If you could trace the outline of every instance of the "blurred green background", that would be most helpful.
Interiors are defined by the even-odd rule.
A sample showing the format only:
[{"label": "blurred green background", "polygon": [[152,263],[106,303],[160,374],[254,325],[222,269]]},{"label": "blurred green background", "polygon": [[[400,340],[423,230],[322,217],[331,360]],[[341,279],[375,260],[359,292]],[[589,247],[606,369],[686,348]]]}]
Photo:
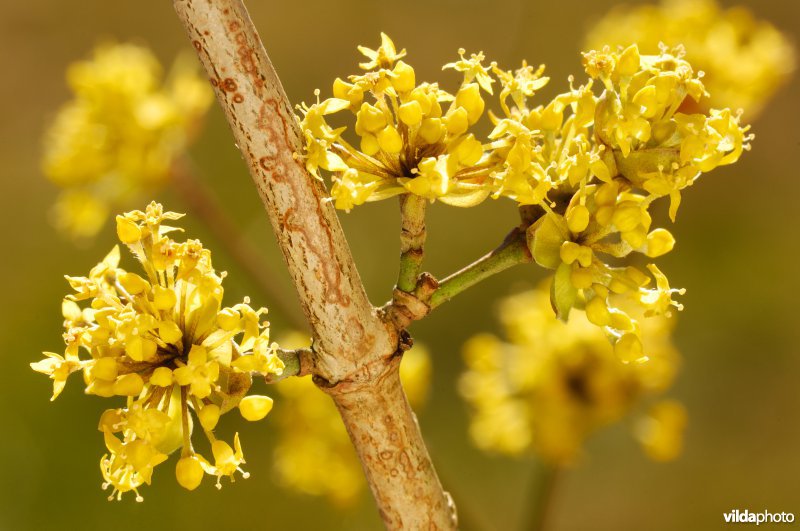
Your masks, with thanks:
[{"label": "blurred green background", "polygon": [[[678,248],[659,262],[674,285],[688,288],[675,339],[686,360],[673,395],[685,402],[691,415],[684,456],[672,465],[647,461],[622,425],[601,432],[589,442],[586,460],[560,477],[549,517],[550,529],[666,530],[723,528],[722,513],[735,508],[800,514],[800,332],[798,324],[800,207],[797,162],[800,151],[798,80],[795,76],[755,122],[753,150],[734,166],[717,169],[685,193],[675,233]],[[0,4],[0,62],[5,73],[0,88],[3,111],[0,126],[2,245],[0,268],[5,294],[0,323],[3,369],[0,373],[0,530],[95,529],[375,529],[381,526],[368,493],[354,509],[339,512],[322,500],[283,491],[274,484],[270,467],[274,437],[271,420],[246,425],[237,419],[252,477],[216,492],[210,480],[192,494],[176,486],[171,461],[158,470],[143,502],[107,503],[97,464],[105,448],[95,424],[107,401],[83,395],[78,376],[55,403],[49,403],[50,381],[28,369],[42,351],[62,348],[60,302],[67,289],[63,274],[84,274],[114,243],[110,224],[93,245],[81,249],[60,238],[46,218],[57,191],[38,170],[42,130],[68,95],[62,73],[69,62],[85,56],[105,37],[148,44],[167,63],[188,44],[169,2],[39,1]],[[269,2],[250,0],[251,12],[292,102],[311,101],[316,86],[326,92],[332,79],[355,71],[357,44],[375,46],[382,30],[408,51],[419,79],[455,82],[457,76],[439,72],[460,47],[481,51],[508,68],[524,57],[534,64],[546,63],[552,80],[542,99],[565,87],[569,73],[581,74],[579,51],[584,32],[614,2],[446,0]],[[461,343],[476,331],[498,331],[494,311],[496,298],[538,281],[543,274],[533,266],[511,270],[464,294],[411,330],[434,352],[434,386],[420,422],[441,476],[473,530],[516,529],[528,509],[533,462],[486,456],[475,450],[467,438],[467,410],[456,394]],[[205,132],[193,151],[199,168],[237,223],[277,266],[276,283],[289,283],[258,199],[220,112],[214,107]],[[510,201],[489,201],[476,209],[462,210],[437,204],[431,209],[428,268],[436,275],[447,274],[495,246],[517,217]],[[363,279],[374,303],[388,299],[396,274],[398,216],[395,202],[381,202],[341,216]],[[780,0],[743,2],[797,40],[800,3]],[[226,301],[251,293],[256,304],[269,304],[221,250],[214,254],[218,269],[228,270]],[[189,215],[184,225],[212,249],[220,246]],[[184,211],[185,206],[167,190],[159,197],[171,210]],[[285,326],[276,312],[270,317],[276,334]],[[220,426],[223,434],[234,431],[230,420]]]}]

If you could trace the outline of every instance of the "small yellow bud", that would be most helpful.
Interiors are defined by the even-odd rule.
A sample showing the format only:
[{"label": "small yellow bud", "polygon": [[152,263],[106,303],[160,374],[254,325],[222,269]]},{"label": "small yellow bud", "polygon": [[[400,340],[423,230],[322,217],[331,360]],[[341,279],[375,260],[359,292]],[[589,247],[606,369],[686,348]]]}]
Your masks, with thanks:
[{"label": "small yellow bud", "polygon": [[367,155],[372,156],[376,154],[380,151],[380,146],[377,139],[375,135],[368,133],[366,133],[361,136],[361,141],[360,145],[361,151]]},{"label": "small yellow bud", "polygon": [[633,103],[638,106],[641,106],[645,111],[642,115],[648,118],[653,117],[658,110],[656,87],[652,85],[648,85],[639,90],[633,97]]},{"label": "small yellow bud", "polygon": [[580,233],[586,229],[590,220],[590,214],[587,208],[583,205],[578,204],[571,207],[566,214],[567,225],[571,232],[576,233]]},{"label": "small yellow bud", "polygon": [[609,312],[611,317],[610,327],[623,331],[628,331],[633,330],[633,322],[631,318],[625,313],[619,310],[615,309]]},{"label": "small yellow bud", "polygon": [[563,111],[557,111],[552,103],[542,111],[541,118],[541,128],[548,131],[553,131],[560,129],[563,119]]},{"label": "small yellow bud", "polygon": [[119,281],[125,290],[132,295],[136,295],[144,291],[149,289],[150,285],[145,279],[134,273],[126,272],[119,276]]},{"label": "small yellow bud", "polygon": [[174,321],[161,321],[158,326],[159,335],[164,342],[173,344],[182,339],[183,335],[182,331]]},{"label": "small yellow bud", "polygon": [[427,118],[422,121],[419,129],[418,134],[427,144],[436,144],[442,137],[444,133],[444,129],[440,118]]},{"label": "small yellow bud", "polygon": [[455,154],[459,162],[463,166],[472,166],[478,162],[483,155],[483,148],[480,142],[470,134],[461,142],[459,144],[455,151]]},{"label": "small yellow bud", "polygon": [[643,347],[640,339],[635,333],[626,333],[615,343],[614,350],[617,356],[625,363],[637,361],[643,358]]},{"label": "small yellow bud", "polygon": [[599,205],[611,205],[615,204],[619,190],[619,185],[615,182],[611,181],[600,186],[595,193],[595,202]]},{"label": "small yellow bud", "polygon": [[385,115],[380,109],[368,103],[363,103],[357,114],[357,119],[356,126],[357,132],[364,131],[372,133],[376,133],[382,129],[387,125],[387,119]]},{"label": "small yellow bud", "polygon": [[113,391],[115,395],[122,396],[135,396],[140,394],[143,388],[144,384],[143,380],[139,374],[133,373],[128,373],[117,378],[113,385]]},{"label": "small yellow bud", "polygon": [[571,264],[576,261],[581,253],[581,247],[579,244],[569,241],[564,241],[560,248],[560,257],[563,262],[567,264]]},{"label": "small yellow bud", "polygon": [[622,77],[629,77],[634,75],[639,70],[640,62],[640,56],[638,48],[635,43],[624,50],[620,55],[617,61],[616,68],[616,72]]},{"label": "small yellow bud", "polygon": [[674,236],[667,230],[662,228],[658,228],[649,233],[646,240],[647,244],[646,255],[652,258],[664,255],[672,250],[675,244]]},{"label": "small yellow bud", "polygon": [[640,249],[646,244],[647,232],[644,226],[640,225],[634,228],[633,230],[621,232],[622,239],[635,249]]},{"label": "small yellow bud", "polygon": [[466,110],[469,125],[475,124],[479,119],[484,110],[485,104],[480,94],[480,89],[478,83],[470,83],[462,87],[455,96],[455,105]]},{"label": "small yellow bud", "polygon": [[415,72],[413,67],[401,60],[396,63],[396,64],[393,70],[394,75],[391,79],[391,83],[397,92],[402,93],[411,91],[415,86]]},{"label": "small yellow bud", "polygon": [[173,381],[172,370],[167,367],[157,367],[153,372],[149,380],[149,384],[161,387],[168,387],[172,385]]},{"label": "small yellow bud", "polygon": [[340,78],[337,77],[333,83],[333,94],[335,98],[342,99],[348,99],[349,92],[354,85],[346,82]]},{"label": "small yellow bud", "polygon": [[432,102],[428,95],[422,87],[418,87],[413,90],[409,96],[409,101],[416,101],[420,106],[423,115],[427,115],[431,112]]},{"label": "small yellow bud", "polygon": [[238,407],[239,407],[242,417],[249,421],[257,421],[262,419],[271,411],[273,404],[273,399],[269,397],[261,395],[250,395],[252,396],[247,396],[241,400]]},{"label": "small yellow bud", "polygon": [[363,100],[363,90],[352,84],[346,82],[340,78],[336,78],[333,84],[333,93],[335,98],[346,100],[350,102],[351,109],[355,109]]},{"label": "small yellow bud", "polygon": [[154,357],[157,351],[157,344],[150,340],[137,336],[128,341],[126,348],[126,355],[135,361],[147,361]]},{"label": "small yellow bud", "polygon": [[65,298],[62,302],[62,316],[68,321],[76,321],[82,318],[82,311],[79,305],[74,301]]},{"label": "small yellow bud", "polygon": [[109,398],[115,396],[115,383],[110,381],[100,380],[94,380],[87,386],[86,391],[87,394],[93,394],[100,397]]},{"label": "small yellow bud", "polygon": [[445,118],[445,123],[448,133],[454,136],[457,136],[466,132],[469,126],[468,114],[467,110],[462,107],[458,107],[455,111],[449,113]]},{"label": "small yellow bud", "polygon": [[208,431],[212,431],[218,423],[220,416],[220,407],[214,404],[209,404],[202,407],[202,408],[198,413],[199,420],[204,430]]},{"label": "small yellow bud", "polygon": [[584,246],[580,246],[578,251],[577,260],[581,267],[587,268],[592,265],[593,256],[593,252],[590,247]]},{"label": "small yellow bud", "polygon": [[592,289],[597,296],[606,299],[609,294],[609,289],[605,286],[598,283],[592,284]]},{"label": "small yellow bud", "polygon": [[405,124],[409,126],[414,126],[420,123],[423,115],[421,106],[418,101],[412,100],[401,105],[398,109],[398,115],[400,120]]},{"label": "small yellow bud", "polygon": [[95,379],[110,381],[115,380],[118,374],[117,360],[112,357],[104,357],[97,359],[91,369],[91,376]]},{"label": "small yellow bud", "polygon": [[616,278],[612,278],[608,285],[608,289],[612,292],[616,294],[620,294],[625,293],[631,289],[629,285]]},{"label": "small yellow bud", "polygon": [[585,308],[587,319],[594,324],[601,327],[611,325],[611,315],[606,304],[605,300],[599,297],[594,297],[587,302]]},{"label": "small yellow bud", "polygon": [[403,142],[401,137],[396,128],[391,125],[389,125],[377,133],[377,140],[380,147],[384,152],[395,154],[400,152],[403,146]]},{"label": "small yellow bud", "polygon": [[442,115],[442,109],[441,105],[434,94],[428,94],[427,97],[430,104],[429,110],[424,114],[430,118],[440,118]]},{"label": "small yellow bud", "polygon": [[137,223],[123,216],[118,215],[116,218],[117,228],[117,234],[121,242],[128,244],[131,244],[139,241],[142,236],[141,230],[137,224]]},{"label": "small yellow bud", "polygon": [[226,331],[233,331],[240,325],[241,319],[239,312],[232,308],[223,308],[217,315],[217,322],[222,329]]},{"label": "small yellow bud", "polygon": [[154,298],[153,305],[159,310],[170,310],[174,308],[177,301],[177,297],[173,289],[157,285],[153,287]]},{"label": "small yellow bud", "polygon": [[596,160],[590,163],[589,167],[591,171],[599,180],[607,183],[611,181],[611,174],[607,165],[601,160]]},{"label": "small yellow bud", "polygon": [[641,209],[639,206],[631,203],[621,203],[615,210],[612,219],[612,221],[620,232],[628,232],[634,230],[640,223],[642,218]]},{"label": "small yellow bud", "polygon": [[195,489],[201,484],[204,474],[203,468],[199,460],[194,454],[190,456],[183,457],[177,462],[176,469],[176,479],[180,485],[190,491]]}]

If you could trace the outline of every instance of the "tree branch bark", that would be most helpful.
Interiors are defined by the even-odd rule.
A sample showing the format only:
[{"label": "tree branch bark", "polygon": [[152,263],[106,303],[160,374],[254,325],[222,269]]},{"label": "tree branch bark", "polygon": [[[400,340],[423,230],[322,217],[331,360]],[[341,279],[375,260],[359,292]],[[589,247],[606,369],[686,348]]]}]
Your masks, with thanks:
[{"label": "tree branch bark", "polygon": [[386,526],[391,529],[452,529],[456,527],[455,512],[436,475],[416,421],[399,383],[399,359],[404,349],[397,328],[369,303],[340,224],[321,182],[310,176],[296,154],[301,151],[300,135],[293,111],[260,39],[241,0],[174,0],[174,6],[208,74],[263,202],[314,336],[312,370],[316,382],[334,399],[355,445]]}]

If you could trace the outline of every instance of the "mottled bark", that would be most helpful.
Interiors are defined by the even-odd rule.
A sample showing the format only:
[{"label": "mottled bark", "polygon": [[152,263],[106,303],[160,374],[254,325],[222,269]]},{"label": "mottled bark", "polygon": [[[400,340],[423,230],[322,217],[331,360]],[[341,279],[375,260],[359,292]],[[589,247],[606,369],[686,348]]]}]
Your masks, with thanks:
[{"label": "mottled bark", "polygon": [[310,176],[296,153],[301,151],[300,135],[290,103],[241,0],[174,0],[175,8],[209,76],[267,212],[314,336],[312,372],[317,382],[335,400],[357,450],[386,527],[393,529],[451,529],[455,527],[455,512],[436,475],[413,414],[400,387],[398,368],[403,347],[397,327],[369,303],[342,230],[322,183]]}]

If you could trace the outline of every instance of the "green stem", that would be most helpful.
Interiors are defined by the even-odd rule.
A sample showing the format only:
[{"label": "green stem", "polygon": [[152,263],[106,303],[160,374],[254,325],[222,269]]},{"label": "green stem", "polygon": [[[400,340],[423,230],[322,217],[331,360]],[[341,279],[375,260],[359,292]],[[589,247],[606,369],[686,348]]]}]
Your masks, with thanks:
[{"label": "green stem", "polygon": [[433,309],[448,301],[455,296],[476,284],[489,277],[516,265],[530,262],[532,258],[526,242],[525,231],[520,228],[515,228],[498,248],[466,267],[440,281],[438,288],[431,297],[429,304],[430,308]]},{"label": "green stem", "polygon": [[411,194],[400,195],[401,226],[400,239],[400,267],[397,284],[397,289],[407,293],[413,292],[416,287],[424,255],[424,245],[426,237],[425,218],[425,212],[427,203],[427,199]]},{"label": "green stem", "polygon": [[558,466],[545,463],[538,463],[533,472],[530,490],[530,509],[523,524],[522,529],[529,531],[544,531],[547,525],[557,479],[560,471]]},{"label": "green stem", "polygon": [[[283,372],[279,375],[269,375],[266,379],[267,383],[274,383],[293,376],[303,376],[310,374],[311,362],[313,354],[311,348],[302,348],[293,350],[281,349],[277,349],[276,354],[283,361],[284,365]],[[254,376],[262,373],[253,373]]]}]

